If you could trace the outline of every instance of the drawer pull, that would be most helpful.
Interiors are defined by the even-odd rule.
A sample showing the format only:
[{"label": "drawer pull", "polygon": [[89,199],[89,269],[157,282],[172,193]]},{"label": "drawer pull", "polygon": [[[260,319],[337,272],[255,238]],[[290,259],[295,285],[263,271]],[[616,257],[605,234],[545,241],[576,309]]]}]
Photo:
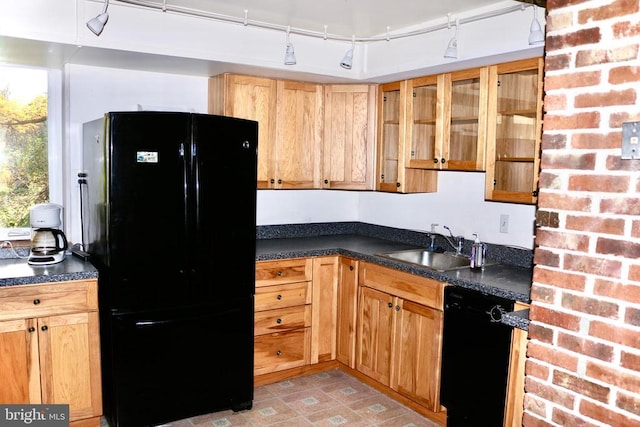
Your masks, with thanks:
[{"label": "drawer pull", "polygon": [[396,311],[400,311],[400,306],[398,305],[396,305],[395,308]]},{"label": "drawer pull", "polygon": [[393,306],[393,305],[390,301],[388,304],[389,309],[390,308],[394,307]]},{"label": "drawer pull", "polygon": [[28,332],[31,333],[33,333],[35,330],[36,329],[32,326],[28,328]]},{"label": "drawer pull", "polygon": [[39,299],[35,299],[33,302],[34,305],[36,305],[40,304],[40,300]]},{"label": "drawer pull", "polygon": [[277,324],[281,324],[282,322],[282,321],[279,317],[276,321]]},{"label": "drawer pull", "polygon": [[280,300],[282,299],[282,295],[278,294],[280,295],[277,295],[277,299]]},{"label": "drawer pull", "polygon": [[277,355],[275,356],[279,356],[277,357],[281,356],[282,353],[281,350],[277,350],[275,354]]},{"label": "drawer pull", "polygon": [[45,325],[44,324],[41,328],[42,331],[47,331],[48,329],[49,328]]},{"label": "drawer pull", "polygon": [[283,272],[282,274],[282,271],[277,271],[277,276],[282,276]]}]

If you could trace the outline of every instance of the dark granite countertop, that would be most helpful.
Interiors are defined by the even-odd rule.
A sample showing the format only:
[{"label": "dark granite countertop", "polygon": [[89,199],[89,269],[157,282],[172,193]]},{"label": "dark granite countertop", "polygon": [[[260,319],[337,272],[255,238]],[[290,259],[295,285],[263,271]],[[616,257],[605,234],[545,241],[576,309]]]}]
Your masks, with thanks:
[{"label": "dark granite countertop", "polygon": [[504,314],[502,318],[502,323],[521,329],[528,330],[529,322],[529,309],[524,309],[517,311],[513,312]]},{"label": "dark granite countertop", "polygon": [[64,260],[58,263],[44,266],[32,265],[28,264],[26,259],[22,258],[6,258],[0,259],[0,286],[8,286],[34,284],[98,278],[98,271],[91,263],[83,261],[73,256],[65,256]]}]

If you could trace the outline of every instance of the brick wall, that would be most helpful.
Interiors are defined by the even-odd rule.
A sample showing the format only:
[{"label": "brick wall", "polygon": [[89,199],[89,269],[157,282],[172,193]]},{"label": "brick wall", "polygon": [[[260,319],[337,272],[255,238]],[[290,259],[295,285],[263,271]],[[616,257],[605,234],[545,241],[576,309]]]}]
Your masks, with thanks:
[{"label": "brick wall", "polygon": [[560,221],[537,229],[530,329],[525,384],[524,426],[640,426],[640,160],[621,160],[622,122],[640,121],[640,0],[589,1],[569,0],[549,0],[547,4],[544,117],[538,208],[543,215],[557,215]]}]

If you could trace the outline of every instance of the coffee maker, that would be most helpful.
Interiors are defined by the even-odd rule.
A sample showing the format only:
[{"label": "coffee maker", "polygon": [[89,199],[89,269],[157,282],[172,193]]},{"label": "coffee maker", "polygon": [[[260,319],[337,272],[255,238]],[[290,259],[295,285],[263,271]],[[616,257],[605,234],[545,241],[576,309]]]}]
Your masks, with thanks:
[{"label": "coffee maker", "polygon": [[31,238],[31,248],[28,263],[32,265],[45,265],[54,264],[62,261],[65,256],[65,252],[68,247],[68,243],[66,237],[61,229],[62,219],[62,206],[51,203],[37,204],[30,208],[30,224],[32,229]]}]

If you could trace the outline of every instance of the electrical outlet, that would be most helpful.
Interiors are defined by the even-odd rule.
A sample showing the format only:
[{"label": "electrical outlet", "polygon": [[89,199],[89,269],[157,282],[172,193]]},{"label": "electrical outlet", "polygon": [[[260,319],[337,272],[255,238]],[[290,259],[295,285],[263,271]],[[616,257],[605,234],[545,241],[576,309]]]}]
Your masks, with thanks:
[{"label": "electrical outlet", "polygon": [[504,214],[500,216],[500,230],[499,228],[500,233],[508,233],[509,217],[509,215]]}]

